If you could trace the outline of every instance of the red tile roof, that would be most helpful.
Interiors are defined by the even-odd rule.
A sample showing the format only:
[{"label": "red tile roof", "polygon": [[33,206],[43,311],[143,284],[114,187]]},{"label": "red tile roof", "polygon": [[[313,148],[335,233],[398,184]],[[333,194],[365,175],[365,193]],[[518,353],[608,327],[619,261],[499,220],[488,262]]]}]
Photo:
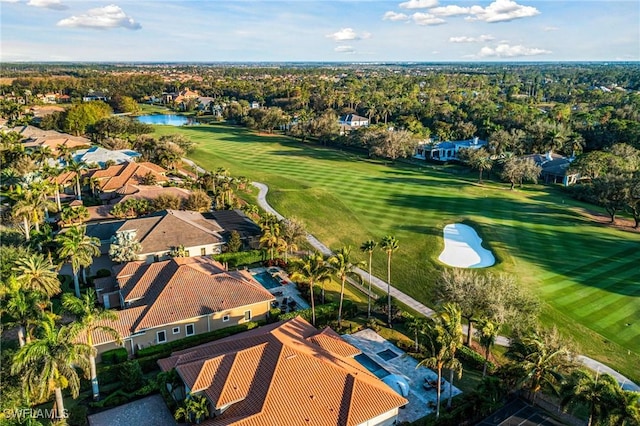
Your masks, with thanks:
[{"label": "red tile roof", "polygon": [[162,371],[176,369],[187,386],[194,392],[202,392],[221,414],[200,424],[211,426],[228,425],[242,426],[347,425],[357,425],[406,404],[407,400],[396,393],[351,357],[360,352],[345,342],[337,344],[331,340],[340,339],[336,334],[326,330],[320,333],[300,316],[286,322],[266,326],[190,349],[173,353],[171,357],[158,361]]},{"label": "red tile roof", "polygon": [[[123,336],[127,336],[134,332],[226,310],[236,309],[241,307],[274,300],[273,296],[256,281],[234,271],[225,271],[220,263],[207,257],[193,257],[189,258],[175,258],[167,261],[148,264],[141,262],[129,262],[115,274],[124,302],[130,302],[131,306],[144,308],[133,318],[127,317],[129,331]],[[128,308],[123,311],[128,311],[134,308]]]},{"label": "red tile roof", "polygon": [[111,166],[106,169],[100,169],[89,173],[89,177],[98,179],[100,188],[104,192],[108,192],[115,191],[127,185],[133,185],[140,184],[145,176],[150,173],[154,176],[157,183],[167,182],[168,178],[165,176],[166,170],[161,167],[149,162],[143,162],[139,163],[129,162],[118,165]]}]

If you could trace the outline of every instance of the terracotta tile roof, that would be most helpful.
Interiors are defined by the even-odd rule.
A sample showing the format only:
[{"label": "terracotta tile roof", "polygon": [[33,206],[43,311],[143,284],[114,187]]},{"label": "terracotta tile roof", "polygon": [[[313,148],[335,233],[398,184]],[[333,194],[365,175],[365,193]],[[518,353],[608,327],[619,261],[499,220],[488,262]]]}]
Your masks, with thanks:
[{"label": "terracotta tile roof", "polygon": [[[407,403],[406,399],[400,396],[345,353],[356,354],[358,349],[345,350],[349,343],[322,346],[314,343],[316,336],[321,336],[318,341],[341,338],[327,329],[320,333],[300,316],[283,323],[276,323],[186,350],[173,353],[171,357],[158,361],[162,370],[176,369],[187,386],[195,392],[202,392],[220,414],[200,424],[209,426],[228,425],[242,426],[347,425],[358,425]],[[340,348],[338,353],[331,348]]]},{"label": "terracotta tile roof", "polygon": [[[122,195],[125,195],[118,202],[123,202],[129,199],[140,199],[153,200],[157,198],[161,195],[172,195],[177,197],[182,201],[186,201],[190,195],[191,191],[182,188],[174,187],[151,186],[147,185],[129,185],[124,187]],[[120,193],[120,189],[116,192]]]},{"label": "terracotta tile roof", "polygon": [[199,212],[171,210],[164,210],[142,218],[127,220],[117,231],[135,230],[137,239],[142,245],[141,254],[164,252],[181,245],[187,247],[215,244],[222,244],[224,240],[220,233],[223,229],[213,220],[205,219]]},{"label": "terracotta tile roof", "polygon": [[317,334],[308,338],[309,341],[319,346],[328,351],[344,357],[351,357],[362,353],[358,349],[344,341],[337,333],[327,326],[324,330]]},{"label": "terracotta tile roof", "polygon": [[118,165],[111,166],[106,169],[96,170],[89,174],[89,177],[98,179],[100,188],[104,192],[115,191],[126,185],[133,185],[141,183],[143,178],[150,172],[155,178],[157,183],[167,182],[168,178],[165,176],[166,170],[152,163],[146,162],[137,163],[133,162],[129,162]]},{"label": "terracotta tile roof", "polygon": [[274,296],[252,279],[224,270],[220,263],[207,257],[194,257],[190,258],[177,258],[166,261],[149,264],[142,262],[129,262],[115,274],[124,301],[132,302],[134,306],[144,308],[131,324],[131,331],[138,331],[208,314],[274,300]]}]

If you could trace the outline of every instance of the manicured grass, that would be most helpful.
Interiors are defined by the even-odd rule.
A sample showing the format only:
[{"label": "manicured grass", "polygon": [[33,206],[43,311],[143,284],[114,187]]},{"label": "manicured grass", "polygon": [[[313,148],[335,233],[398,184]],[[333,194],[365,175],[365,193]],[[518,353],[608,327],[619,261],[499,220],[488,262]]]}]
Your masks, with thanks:
[{"label": "manicured grass", "polygon": [[[582,353],[607,363],[639,382],[637,367],[640,363],[640,234],[595,224],[578,212],[586,206],[569,198],[560,189],[544,186],[534,186],[511,192],[506,185],[489,182],[482,186],[475,184],[476,174],[458,168],[384,163],[334,149],[305,144],[280,136],[263,137],[243,129],[222,125],[190,127],[157,126],[157,134],[183,133],[198,144],[191,157],[209,171],[223,166],[235,175],[266,183],[271,188],[267,199],[281,214],[301,218],[310,232],[333,249],[346,244],[354,245],[354,253],[365,259],[357,250],[361,242],[371,238],[378,240],[386,234],[396,235],[401,246],[392,259],[392,284],[415,298],[428,304],[432,301],[432,289],[443,265],[436,260],[443,246],[441,229],[448,223],[466,221],[474,226],[499,261],[490,271],[514,274],[522,284],[544,300],[543,323],[556,324],[560,330],[576,340]],[[380,250],[374,254],[374,274],[386,278],[386,255]]]}]

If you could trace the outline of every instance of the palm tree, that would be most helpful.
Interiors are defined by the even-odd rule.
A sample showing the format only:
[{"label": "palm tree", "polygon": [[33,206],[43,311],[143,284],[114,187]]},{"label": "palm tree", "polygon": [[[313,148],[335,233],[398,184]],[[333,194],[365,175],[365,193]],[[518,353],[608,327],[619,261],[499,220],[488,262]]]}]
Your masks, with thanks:
[{"label": "palm tree", "polygon": [[505,355],[516,362],[522,370],[523,374],[520,383],[528,385],[531,398],[534,402],[538,393],[546,383],[552,388],[562,380],[562,371],[572,366],[569,349],[560,342],[556,331],[548,332],[541,332],[535,331],[523,337],[518,337],[513,339],[509,348]]},{"label": "palm tree", "polygon": [[330,279],[330,271],[321,252],[316,252],[305,256],[294,264],[294,271],[292,275],[292,280],[307,282],[310,288],[310,294],[312,314],[312,323],[315,327],[315,313],[314,290],[315,283],[320,282],[323,284]]},{"label": "palm tree", "polygon": [[[76,315],[76,323],[84,332],[86,337],[86,341],[89,346],[93,347],[93,331],[100,331],[108,334],[112,336],[119,345],[121,341],[121,337],[118,331],[113,328],[103,324],[117,320],[119,316],[113,311],[107,310],[97,307],[97,297],[94,289],[89,289],[80,299],[68,293],[62,296],[62,306],[70,313]],[[96,370],[95,354],[89,354],[90,368],[90,375],[94,400],[99,399],[99,387]]]},{"label": "palm tree", "polygon": [[70,262],[73,271],[75,291],[76,297],[80,297],[79,274],[80,268],[90,266],[93,261],[93,257],[100,257],[100,240],[95,237],[90,237],[86,236],[86,226],[73,226],[68,228],[67,232],[61,233],[56,237],[56,241],[60,244],[58,255],[60,258]]},{"label": "palm tree", "polygon": [[10,324],[18,325],[18,340],[21,348],[31,341],[31,328],[43,315],[43,307],[45,303],[43,299],[43,294],[37,291],[25,291],[13,275],[10,275],[7,280],[4,289],[6,293],[3,299],[2,313],[6,313],[11,319]]},{"label": "palm tree", "polygon": [[364,262],[358,262],[354,264],[350,258],[351,248],[350,246],[344,246],[337,253],[329,258],[328,261],[336,276],[340,280],[341,284],[338,315],[338,327],[341,327],[342,311],[345,283],[348,277],[356,279],[360,281],[361,279],[360,275],[355,272],[355,269],[364,266]]},{"label": "palm tree", "polygon": [[449,392],[447,408],[451,408],[454,373],[460,378],[462,374],[462,365],[455,355],[458,348],[461,346],[463,333],[462,328],[461,311],[458,305],[450,303],[443,305],[438,315],[438,319],[445,333],[443,337],[443,343],[447,348],[445,368],[449,369]]},{"label": "palm tree", "polygon": [[280,243],[280,235],[281,233],[280,226],[278,223],[274,223],[263,228],[263,233],[259,241],[260,247],[268,250],[271,261],[274,259],[274,252]]},{"label": "palm tree", "polygon": [[57,269],[50,260],[45,258],[42,254],[34,254],[29,257],[18,259],[12,269],[17,275],[17,280],[25,290],[31,290],[40,292],[44,294],[49,298],[61,292],[60,283],[58,279]]},{"label": "palm tree", "polygon": [[184,419],[189,422],[194,421],[198,424],[209,415],[209,403],[205,396],[189,394],[185,402],[185,405],[177,409],[174,416],[176,420]]},{"label": "palm tree", "polygon": [[83,163],[70,160],[67,165],[66,170],[75,173],[75,178],[77,199],[81,201],[82,200],[81,187],[80,174],[82,170],[86,167]]},{"label": "palm tree", "polygon": [[594,420],[597,422],[607,420],[610,414],[610,410],[615,404],[616,392],[619,387],[619,385],[613,377],[607,374],[600,376],[598,374],[594,377],[592,373],[581,369],[573,371],[566,381],[562,386],[562,393],[561,406],[565,408],[578,405],[583,405],[587,407],[589,415],[587,425],[591,426]]},{"label": "palm tree", "polygon": [[370,318],[371,314],[371,296],[372,274],[372,256],[374,251],[377,246],[377,242],[373,240],[368,240],[363,242],[360,248],[361,252],[365,252],[368,253],[369,257],[368,265],[369,269],[369,277],[368,298],[368,303],[367,318]]},{"label": "palm tree", "polygon": [[485,318],[478,320],[478,327],[476,331],[476,334],[479,340],[480,345],[485,349],[485,360],[483,368],[483,379],[486,375],[487,368],[490,352],[493,345],[499,333],[499,325],[488,319]]},{"label": "palm tree", "polygon": [[62,389],[69,388],[73,397],[77,398],[80,387],[80,379],[75,368],[79,368],[88,376],[89,356],[95,353],[95,349],[86,344],[75,342],[80,331],[80,327],[68,326],[57,327],[52,320],[41,323],[41,334],[38,339],[26,344],[14,356],[11,371],[13,375],[21,375],[25,385],[28,390],[37,392],[40,398],[48,397],[53,390],[55,394],[55,400],[57,417],[61,419],[64,415],[64,403],[62,393]]},{"label": "palm tree", "polygon": [[446,347],[440,342],[441,336],[445,332],[432,321],[426,326],[426,333],[429,339],[431,346],[431,354],[417,364],[416,368],[423,366],[428,368],[435,369],[437,373],[437,382],[436,389],[437,393],[436,404],[436,418],[439,418],[440,412],[441,392],[442,370],[446,362]]},{"label": "palm tree", "polygon": [[427,323],[424,317],[415,317],[407,313],[402,314],[407,316],[407,321],[406,323],[409,330],[414,333],[414,337],[415,353],[419,352],[420,347],[419,342],[419,336],[425,332]]},{"label": "palm tree", "polygon": [[388,325],[391,326],[391,296],[390,292],[391,286],[391,261],[392,253],[398,249],[398,242],[396,238],[392,236],[388,235],[381,240],[380,245],[381,249],[385,251],[387,255],[387,273],[388,295]]}]

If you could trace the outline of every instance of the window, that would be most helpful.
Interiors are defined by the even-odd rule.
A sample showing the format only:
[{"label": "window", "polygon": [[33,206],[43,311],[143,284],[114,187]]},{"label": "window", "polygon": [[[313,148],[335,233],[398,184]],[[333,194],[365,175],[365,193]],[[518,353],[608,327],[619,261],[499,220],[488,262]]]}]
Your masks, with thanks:
[{"label": "window", "polygon": [[172,331],[172,334],[179,334],[180,332],[180,327],[174,327]]},{"label": "window", "polygon": [[185,332],[186,336],[191,336],[195,334],[195,331],[194,324],[187,324],[185,327]]},{"label": "window", "polygon": [[229,314],[227,314],[223,316],[222,319],[223,322],[228,322],[230,318]]},{"label": "window", "polygon": [[204,256],[206,255],[206,248],[202,247],[204,248],[201,248],[201,255]]},{"label": "window", "polygon": [[163,343],[167,341],[166,334],[166,332],[164,331],[161,331],[157,332],[157,343]]},{"label": "window", "polygon": [[244,316],[244,320],[246,321],[250,321],[252,317],[251,316],[251,311],[249,310],[250,311],[245,311]]}]

